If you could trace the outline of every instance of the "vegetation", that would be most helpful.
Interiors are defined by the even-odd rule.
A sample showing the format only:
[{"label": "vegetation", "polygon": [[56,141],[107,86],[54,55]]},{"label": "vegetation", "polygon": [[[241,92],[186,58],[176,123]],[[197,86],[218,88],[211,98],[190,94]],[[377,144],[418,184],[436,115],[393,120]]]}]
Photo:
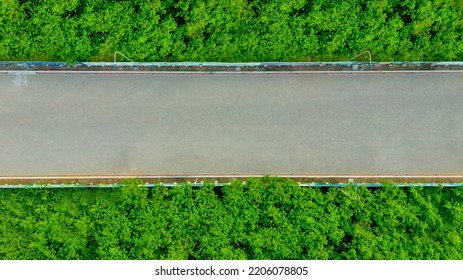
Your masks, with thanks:
[{"label": "vegetation", "polygon": [[66,1],[44,0],[0,0],[0,60],[103,61],[110,61],[115,51],[119,51],[136,61],[344,61],[366,50],[372,51],[374,61],[463,60],[463,21],[461,0],[386,0],[382,1],[364,0],[230,0],[72,0]]},{"label": "vegetation", "polygon": [[229,186],[217,188],[207,182],[203,187],[195,188],[187,184],[171,188],[161,186],[148,189],[138,186],[141,182],[134,180],[128,180],[121,189],[0,189],[0,259],[463,259],[463,188],[399,188],[386,182],[383,188],[346,187],[342,192],[337,188],[312,188],[300,187],[296,182],[286,179],[267,177],[261,179],[249,178],[246,183],[235,181]]}]

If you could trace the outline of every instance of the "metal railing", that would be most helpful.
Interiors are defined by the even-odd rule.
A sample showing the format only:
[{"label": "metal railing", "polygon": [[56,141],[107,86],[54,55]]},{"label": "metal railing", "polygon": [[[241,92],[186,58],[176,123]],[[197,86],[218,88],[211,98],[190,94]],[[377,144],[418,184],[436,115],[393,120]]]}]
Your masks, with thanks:
[{"label": "metal railing", "polygon": [[365,51],[353,57],[346,61],[346,62],[353,61],[353,59],[354,59],[361,56],[362,55],[366,53],[368,53],[369,57],[369,70],[372,70],[372,65],[373,67],[372,60],[372,56],[370,52],[371,51],[366,50],[368,51]]},{"label": "metal railing", "polygon": [[371,65],[372,61],[372,57],[370,52],[369,51],[365,51],[353,57],[348,60],[347,61],[347,62],[351,61],[356,58],[366,53],[370,54],[369,55],[369,62]]},{"label": "metal railing", "polygon": [[[51,189],[62,188],[60,189],[71,188],[119,188],[124,186],[124,184],[97,184],[95,185],[89,184],[32,184],[30,185],[0,185],[0,189]],[[324,188],[329,187],[341,188],[346,187],[356,187],[379,188],[385,186],[381,183],[314,183],[299,183],[299,186],[304,187]],[[437,188],[435,187],[454,188],[463,187],[463,183],[407,183],[403,184],[393,184],[393,186],[401,188],[416,187]],[[138,185],[141,187],[146,187],[150,188],[159,187],[172,187],[183,186],[186,184],[196,187],[201,187],[205,185],[205,182],[186,182],[182,183],[149,183]],[[216,187],[230,186],[232,182],[223,183],[217,182],[210,182]],[[246,181],[242,182],[246,184]]]},{"label": "metal railing", "polygon": [[134,62],[133,60],[121,53],[117,51],[115,51],[114,56],[114,63],[117,63],[117,54],[118,54],[123,57],[132,62]]}]

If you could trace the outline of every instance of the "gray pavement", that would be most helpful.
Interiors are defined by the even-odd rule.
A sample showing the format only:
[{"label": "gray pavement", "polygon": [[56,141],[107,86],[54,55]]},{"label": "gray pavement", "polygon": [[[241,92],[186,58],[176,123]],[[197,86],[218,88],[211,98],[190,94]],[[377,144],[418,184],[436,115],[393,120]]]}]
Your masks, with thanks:
[{"label": "gray pavement", "polygon": [[168,74],[36,74],[18,73],[0,74],[0,176],[93,175],[111,175],[247,173],[284,174],[295,173],[313,174],[321,173],[463,173],[463,73],[388,74]]}]

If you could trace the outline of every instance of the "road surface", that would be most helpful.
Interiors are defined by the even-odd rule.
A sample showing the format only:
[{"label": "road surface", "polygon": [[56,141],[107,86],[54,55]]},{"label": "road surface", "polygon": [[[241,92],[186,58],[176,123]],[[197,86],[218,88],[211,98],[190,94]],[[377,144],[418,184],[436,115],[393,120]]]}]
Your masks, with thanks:
[{"label": "road surface", "polygon": [[463,173],[463,73],[430,73],[414,74],[350,73],[316,74],[312,73],[252,74],[225,73],[101,74],[36,74],[32,72],[0,73],[0,176],[100,175],[199,174],[255,174],[398,173]]}]

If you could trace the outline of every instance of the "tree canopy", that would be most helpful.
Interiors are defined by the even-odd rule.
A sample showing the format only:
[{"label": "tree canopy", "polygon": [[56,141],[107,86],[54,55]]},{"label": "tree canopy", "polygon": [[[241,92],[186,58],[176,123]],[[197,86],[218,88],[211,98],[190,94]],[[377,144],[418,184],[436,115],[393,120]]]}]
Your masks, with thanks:
[{"label": "tree canopy", "polygon": [[44,0],[0,0],[0,60],[84,61],[110,61],[115,51],[119,51],[136,61],[211,61],[234,62],[265,61],[344,61],[366,50],[370,50],[375,61],[438,61],[463,60],[463,17],[461,0],[386,0],[382,1],[362,0],[209,0],[77,0],[64,1]]},{"label": "tree canopy", "polygon": [[235,181],[225,187],[216,187],[208,182],[200,187],[194,187],[186,183],[172,188],[157,186],[152,188],[140,187],[141,181],[129,179],[122,188],[112,189],[0,189],[0,229],[0,259],[199,259],[310,259],[314,260],[361,259],[463,259],[463,188],[426,188],[420,187],[400,188],[387,181],[382,188],[351,187],[337,188],[322,188],[302,187],[296,182],[286,179],[266,177],[262,178],[248,178],[246,182]]}]

